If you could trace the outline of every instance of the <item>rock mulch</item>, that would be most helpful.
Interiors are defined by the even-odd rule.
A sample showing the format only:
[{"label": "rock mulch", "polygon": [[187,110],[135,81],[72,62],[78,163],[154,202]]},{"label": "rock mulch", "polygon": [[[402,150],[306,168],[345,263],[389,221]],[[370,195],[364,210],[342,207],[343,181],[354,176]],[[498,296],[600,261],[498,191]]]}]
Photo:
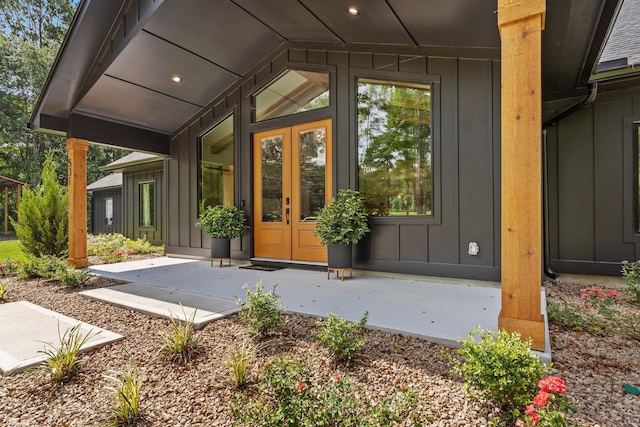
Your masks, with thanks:
[{"label": "rock mulch", "polygon": [[[76,290],[65,289],[43,281],[19,281],[8,279],[8,301],[26,300],[33,303],[126,336],[124,340],[83,355],[84,370],[67,384],[54,387],[42,371],[24,373],[0,379],[0,426],[99,426],[109,419],[112,398],[107,388],[109,371],[123,369],[131,358],[147,372],[140,406],[145,415],[142,426],[231,426],[233,420],[228,406],[236,391],[226,384],[230,376],[222,363],[230,344],[249,338],[235,316],[213,322],[197,333],[200,351],[192,362],[185,366],[173,365],[159,352],[162,342],[159,332],[167,329],[168,321],[81,297]],[[450,376],[447,355],[455,352],[415,338],[369,331],[363,355],[349,366],[334,367],[326,351],[315,343],[311,336],[316,319],[288,314],[288,321],[280,334],[263,343],[253,366],[260,367],[283,354],[308,359],[319,372],[334,376],[347,376],[364,387],[370,399],[378,401],[403,386],[413,388],[423,399],[418,411],[432,426],[489,426],[491,417],[496,415],[485,405],[464,395],[460,379]],[[636,364],[640,343],[615,337],[602,338],[552,327],[553,373],[566,379],[569,395],[577,399],[578,412],[571,420],[585,426],[640,426],[640,398],[625,393],[620,385],[624,382],[640,385],[640,374]],[[572,297],[576,287],[549,284],[549,298]],[[85,288],[111,286],[119,283],[113,280],[93,277]]]}]

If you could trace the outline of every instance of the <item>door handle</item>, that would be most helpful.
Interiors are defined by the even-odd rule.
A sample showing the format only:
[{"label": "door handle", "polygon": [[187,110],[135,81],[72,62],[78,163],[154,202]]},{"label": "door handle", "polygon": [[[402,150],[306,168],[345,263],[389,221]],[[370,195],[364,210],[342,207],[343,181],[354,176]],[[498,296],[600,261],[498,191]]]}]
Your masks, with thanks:
[{"label": "door handle", "polygon": [[287,207],[285,210],[286,218],[286,223],[288,226],[290,222],[289,217],[290,212],[290,208]]}]

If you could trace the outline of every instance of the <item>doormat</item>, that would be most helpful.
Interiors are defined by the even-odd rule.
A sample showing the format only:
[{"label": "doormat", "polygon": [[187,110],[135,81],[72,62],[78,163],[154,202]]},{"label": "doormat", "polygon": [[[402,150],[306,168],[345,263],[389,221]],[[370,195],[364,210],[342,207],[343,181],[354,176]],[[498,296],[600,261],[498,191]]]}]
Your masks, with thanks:
[{"label": "doormat", "polygon": [[264,271],[275,271],[280,270],[285,268],[287,267],[275,266],[254,265],[244,265],[246,266],[241,266],[238,268],[242,269],[246,269]]}]

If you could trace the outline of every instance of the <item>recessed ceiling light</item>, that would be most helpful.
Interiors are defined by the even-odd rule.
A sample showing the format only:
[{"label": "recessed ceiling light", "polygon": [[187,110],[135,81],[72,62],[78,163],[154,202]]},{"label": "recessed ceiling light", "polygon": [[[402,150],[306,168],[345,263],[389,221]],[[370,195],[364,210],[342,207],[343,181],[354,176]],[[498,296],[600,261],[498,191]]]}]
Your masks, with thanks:
[{"label": "recessed ceiling light", "polygon": [[352,16],[358,16],[360,13],[359,9],[357,7],[353,6],[347,9],[348,14]]},{"label": "recessed ceiling light", "polygon": [[171,82],[174,84],[178,85],[182,83],[183,81],[183,77],[180,75],[176,74],[171,76]]}]

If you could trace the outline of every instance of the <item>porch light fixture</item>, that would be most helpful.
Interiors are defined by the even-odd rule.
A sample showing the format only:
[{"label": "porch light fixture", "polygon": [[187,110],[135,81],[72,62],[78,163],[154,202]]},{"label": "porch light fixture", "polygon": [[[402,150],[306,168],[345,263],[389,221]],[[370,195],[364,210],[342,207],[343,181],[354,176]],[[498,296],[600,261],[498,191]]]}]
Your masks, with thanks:
[{"label": "porch light fixture", "polygon": [[357,7],[353,6],[352,6],[347,9],[348,14],[352,16],[358,16],[360,13],[359,9]]},{"label": "porch light fixture", "polygon": [[181,75],[175,74],[171,76],[171,82],[176,85],[180,85],[183,81],[183,77]]}]

